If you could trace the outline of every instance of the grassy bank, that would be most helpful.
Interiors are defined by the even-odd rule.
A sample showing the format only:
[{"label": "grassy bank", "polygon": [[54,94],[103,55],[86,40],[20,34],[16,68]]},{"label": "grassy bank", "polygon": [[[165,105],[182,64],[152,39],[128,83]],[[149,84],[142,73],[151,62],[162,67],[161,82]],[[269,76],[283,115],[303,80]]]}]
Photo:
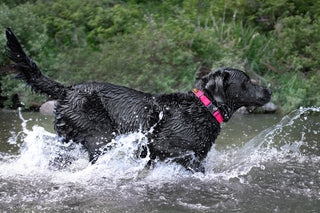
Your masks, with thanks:
[{"label": "grassy bank", "polygon": [[[273,91],[273,102],[285,113],[300,106],[320,105],[319,85],[320,77],[320,39],[319,35],[320,25],[320,5],[311,1],[267,1],[269,2],[240,0],[234,1],[200,1],[186,0],[146,1],[142,0],[122,1],[118,0],[90,1],[65,0],[51,1],[31,1],[16,0],[0,2],[0,27],[3,31],[0,36],[0,46],[5,46],[4,28],[10,26],[21,40],[27,52],[35,59],[45,74],[63,83],[70,84],[88,81],[106,81],[131,87],[148,92],[167,92],[192,89],[195,79],[219,67],[232,67],[244,70],[261,83],[270,87]],[[46,97],[38,96],[25,91],[23,83],[11,80],[8,72],[1,72],[2,96],[8,97],[5,103],[5,107],[15,107],[17,95],[27,108],[46,99]],[[2,48],[0,58],[0,66],[5,67],[9,62]]]}]

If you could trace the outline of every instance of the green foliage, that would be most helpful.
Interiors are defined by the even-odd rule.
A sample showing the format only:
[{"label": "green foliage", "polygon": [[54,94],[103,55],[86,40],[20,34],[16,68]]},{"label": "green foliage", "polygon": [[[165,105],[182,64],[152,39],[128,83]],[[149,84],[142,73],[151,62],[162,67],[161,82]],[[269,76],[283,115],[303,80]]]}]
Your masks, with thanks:
[{"label": "green foliage", "polygon": [[2,94],[3,96],[7,96],[8,98],[4,103],[5,107],[10,108],[17,108],[18,106],[22,106],[26,109],[30,109],[35,106],[38,106],[46,100],[46,97],[38,94],[33,93],[30,89],[25,88],[25,85],[20,83],[16,80],[12,79],[14,77],[11,75],[6,75],[2,77]]},{"label": "green foliage", "polygon": [[[5,33],[4,32],[7,27],[13,28],[16,35],[20,38],[21,42],[25,48],[26,52],[31,55],[38,55],[41,51],[48,39],[46,32],[46,27],[38,16],[32,12],[32,5],[26,3],[13,8],[9,8],[6,4],[0,4],[0,29],[2,29],[2,33],[0,35],[0,46],[4,47],[6,43]],[[8,59],[5,54],[5,49],[1,47],[0,64],[1,65],[8,63]]]},{"label": "green foliage", "polygon": [[282,19],[288,17],[298,15],[303,15],[309,14],[313,17],[316,17],[320,15],[320,0],[270,0],[266,1],[260,0],[242,0],[239,9],[239,15],[246,23],[251,25],[258,26],[261,30],[266,31],[270,31],[274,30],[274,26]]},{"label": "green foliage", "polygon": [[2,0],[1,3],[5,4],[11,7],[15,7],[14,6],[28,2],[33,2],[35,1],[25,0]]},{"label": "green foliage", "polygon": [[301,71],[305,72],[313,70],[318,70],[320,67],[320,18],[315,19],[313,22],[309,16],[301,17],[303,16],[292,16],[282,19],[277,25],[277,29],[279,40],[279,55],[278,57],[286,69],[290,71]]},{"label": "green foliage", "polygon": [[260,66],[267,62],[274,61],[272,54],[274,47],[273,42],[273,38],[259,33],[255,28],[249,27],[244,27],[244,23],[234,21],[227,23],[214,21],[211,30],[213,34],[218,40],[220,50],[224,53],[221,58],[221,62],[216,60],[213,64],[214,67],[223,67],[228,66],[241,68],[248,71],[253,71],[261,75],[265,74],[266,70],[264,66]]},{"label": "green foliage", "polygon": [[309,84],[307,88],[308,88],[307,97],[307,101],[306,105],[311,106],[320,106],[320,83],[319,85],[320,79],[320,73],[318,69],[317,71],[313,71],[315,72],[311,75],[310,74],[310,79],[308,82]]},{"label": "green foliage", "polygon": [[307,94],[308,82],[306,81],[300,80],[304,77],[300,76],[300,73],[295,72],[297,73],[291,72],[293,73],[286,73],[280,76],[277,76],[277,84],[275,85],[280,85],[282,86],[277,86],[272,89],[274,89],[273,94],[273,100],[275,100],[281,107],[281,111],[285,113],[289,112],[293,109],[299,108],[301,106],[307,106],[306,102],[307,100]]},{"label": "green foliage", "polygon": [[319,86],[320,78],[319,74],[320,64],[320,39],[319,35],[320,27],[320,19],[318,18],[312,20],[308,14],[303,17],[301,16],[292,16],[281,19],[276,26],[277,44],[279,47],[276,52],[276,57],[278,62],[281,67],[281,74],[275,83],[278,89],[274,96],[275,100],[280,103],[284,112],[287,112],[300,106],[319,106],[320,89]]},{"label": "green foliage", "polygon": [[55,39],[55,45],[58,45],[72,47],[86,46],[87,42],[94,45],[105,41],[105,39],[119,34],[120,33],[129,32],[132,24],[134,24],[138,18],[143,16],[135,5],[127,4],[123,4],[123,2],[115,0],[107,0],[99,1],[85,0],[81,1],[75,0],[71,0],[67,1],[63,0],[58,0],[56,1],[50,1],[37,4],[35,8],[35,11],[42,16],[47,26],[49,36]]},{"label": "green foliage", "polygon": [[171,33],[159,26],[154,26],[154,28],[140,28],[135,33],[113,38],[113,40],[99,46],[100,51],[93,52],[89,49],[84,50],[84,48],[74,49],[58,56],[67,63],[58,64],[54,69],[63,70],[68,70],[70,75],[63,74],[60,78],[63,81],[67,81],[66,76],[73,77],[68,81],[77,82],[92,80],[107,81],[112,83],[116,83],[136,88],[150,92],[171,92],[175,89],[182,89],[191,88],[194,81],[197,63],[193,62],[193,55],[190,46],[173,39],[169,37]]},{"label": "green foliage", "polygon": [[[4,30],[8,27],[12,27],[16,35],[20,38],[23,45],[27,53],[32,56],[36,56],[39,55],[48,40],[46,33],[46,26],[42,22],[38,16],[32,12],[32,5],[27,3],[25,4],[20,4],[16,7],[10,8],[5,4],[0,4],[0,29],[4,32],[0,34],[0,47],[5,47],[6,41]],[[26,109],[31,107],[31,102],[35,102],[40,101],[38,96],[30,94],[30,91],[26,93],[25,92],[24,84],[19,83],[16,81],[11,80],[9,76],[4,75],[0,77],[2,84],[2,95],[8,97],[7,101],[4,103],[6,107],[13,108],[17,107],[20,103],[18,101],[24,101]],[[0,65],[4,65],[9,63],[8,58],[5,53],[5,48],[0,49]]]},{"label": "green foliage", "polygon": [[[320,71],[320,0],[272,0],[268,1],[256,0],[163,0],[159,1],[153,0],[88,0],[80,1],[76,0],[34,1],[15,0],[0,2],[0,28],[12,27],[28,54],[35,58],[45,74],[65,84],[71,84],[89,81],[106,81],[135,88],[148,92],[170,92],[178,90],[190,90],[196,78],[220,67],[235,67],[246,71],[257,80],[271,86],[273,93],[273,101],[280,107],[282,112],[287,112],[300,106],[320,105],[319,91]],[[29,89],[25,90],[24,83],[10,80],[10,76],[2,74],[2,95],[9,97],[6,106],[15,108],[17,95],[27,108],[37,102],[43,102],[45,97],[32,94]],[[9,62],[2,48],[0,56],[0,65],[7,65]],[[0,33],[0,46],[5,46],[5,33]]]}]

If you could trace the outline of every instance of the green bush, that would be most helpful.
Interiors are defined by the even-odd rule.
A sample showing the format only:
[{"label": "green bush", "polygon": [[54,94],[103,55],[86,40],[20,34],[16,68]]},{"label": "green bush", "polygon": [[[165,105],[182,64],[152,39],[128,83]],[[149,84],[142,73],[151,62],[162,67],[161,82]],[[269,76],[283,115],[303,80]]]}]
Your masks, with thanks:
[{"label": "green bush", "polygon": [[170,33],[157,28],[152,29],[140,28],[134,34],[130,34],[117,37],[106,43],[99,46],[100,51],[92,52],[92,50],[83,48],[73,49],[67,52],[60,54],[59,57],[62,63],[56,64],[54,68],[58,70],[69,70],[63,73],[58,77],[63,81],[67,81],[75,83],[92,80],[106,81],[140,89],[141,90],[151,92],[170,92],[176,89],[182,89],[191,88],[194,81],[197,64],[193,60],[193,54],[188,45],[184,45],[177,41],[172,40],[168,37]]},{"label": "green bush", "polygon": [[310,76],[309,84],[310,83],[307,88],[308,88],[307,102],[306,105],[309,106],[320,106],[320,83],[319,85],[320,79],[320,73],[318,69],[317,71],[313,71],[315,72]]},{"label": "green bush", "polygon": [[39,14],[47,25],[48,33],[49,37],[54,38],[55,45],[60,45],[66,47],[80,47],[88,45],[86,44],[96,45],[102,43],[107,39],[113,36],[117,36],[119,33],[130,32],[130,28],[136,21],[142,15],[136,5],[130,3],[126,4],[119,0],[109,0],[99,1],[85,0],[81,1],[75,0],[58,0],[56,1],[50,1],[38,2],[35,6],[35,12]]},{"label": "green bush", "polygon": [[320,79],[319,75],[320,63],[320,36],[319,38],[320,25],[319,18],[312,20],[308,14],[303,17],[301,16],[292,16],[281,19],[277,24],[275,32],[277,37],[276,42],[278,47],[275,52],[275,56],[277,60],[278,73],[275,77],[274,85],[276,85],[276,89],[273,97],[276,102],[280,105],[283,112],[287,112],[300,106],[315,106],[320,104],[319,97],[319,88],[318,83]]},{"label": "green bush", "polygon": [[[105,0],[101,1],[89,0],[80,1],[76,0],[34,1],[15,0],[0,3],[0,26],[4,31],[6,27],[12,27],[28,54],[36,60],[44,74],[65,84],[71,84],[89,81],[106,81],[135,88],[148,92],[167,92],[192,89],[195,79],[219,67],[232,67],[244,70],[256,79],[273,89],[273,101],[280,106],[282,112],[287,112],[300,106],[320,105],[319,87],[320,41],[319,33],[320,27],[320,5],[318,1],[272,0],[268,1],[256,0],[252,1],[244,0],[227,1],[219,0],[163,0],[159,1],[131,0]],[[44,96],[38,96],[25,91],[23,82],[11,81],[9,76],[2,74],[2,95],[9,96],[6,107],[14,107],[17,95],[29,108],[33,103],[43,101]],[[9,62],[2,48],[0,58],[0,66],[7,65]],[[5,33],[0,33],[0,46],[5,46]]]},{"label": "green bush", "polygon": [[36,94],[33,92],[28,88],[26,88],[25,84],[19,81],[12,79],[13,75],[4,75],[1,80],[2,84],[2,94],[0,94],[9,98],[4,102],[5,107],[14,109],[20,106],[25,108],[26,109],[30,109],[34,107],[39,107],[42,103],[46,101],[47,97],[46,97],[42,95]]},{"label": "green bush", "polygon": [[[0,36],[0,46],[4,47],[6,43],[5,32],[4,34],[6,28],[11,27],[14,31],[16,35],[20,40],[24,47],[27,53],[33,56],[38,56],[42,49],[48,40],[46,33],[46,27],[38,16],[32,12],[32,5],[27,3],[13,8],[9,8],[6,4],[0,4],[0,27],[1,31]],[[8,59],[5,53],[5,49],[1,47],[0,64],[1,65],[8,63]]]},{"label": "green bush", "polygon": [[296,109],[300,107],[301,106],[307,106],[306,102],[307,98],[307,93],[308,83],[306,80],[302,80],[303,78],[299,72],[292,72],[290,73],[284,73],[283,75],[277,76],[275,87],[273,87],[273,95],[272,99],[280,106],[281,106],[281,110],[283,113],[287,113],[291,111],[292,109]]},{"label": "green bush", "polygon": [[286,70],[295,72],[298,71],[306,72],[319,69],[320,67],[320,18],[313,20],[308,16],[303,17],[301,16],[293,16],[282,19],[277,25],[278,40],[279,42],[278,57],[280,62]]},{"label": "green bush", "polygon": [[[46,33],[46,26],[43,24],[38,16],[32,12],[33,5],[26,3],[27,4],[22,4],[12,8],[10,8],[5,4],[0,4],[0,28],[2,31],[0,34],[0,47],[5,47],[6,43],[5,32],[6,27],[11,27],[19,38],[24,47],[26,52],[33,57],[37,58],[45,47],[45,45],[48,40]],[[29,92],[25,93],[24,84],[20,82],[11,80],[13,75],[8,76],[4,75],[1,75],[0,78],[2,82],[2,95],[8,97],[7,101],[4,103],[6,107],[13,108],[20,104],[15,102],[19,99],[16,98],[18,93],[20,100],[24,102],[26,108],[31,108],[31,102],[36,102],[40,101],[38,96]],[[1,48],[0,61],[0,65],[4,65],[9,63],[8,57],[5,52],[5,48]]]},{"label": "green bush", "polygon": [[299,15],[304,16],[308,14],[313,17],[318,17],[320,14],[320,5],[318,0],[270,0],[266,1],[260,0],[241,0],[239,6],[235,9],[240,12],[238,16],[245,21],[246,24],[252,25],[259,28],[263,31],[273,31],[276,24],[282,19],[287,17]]}]

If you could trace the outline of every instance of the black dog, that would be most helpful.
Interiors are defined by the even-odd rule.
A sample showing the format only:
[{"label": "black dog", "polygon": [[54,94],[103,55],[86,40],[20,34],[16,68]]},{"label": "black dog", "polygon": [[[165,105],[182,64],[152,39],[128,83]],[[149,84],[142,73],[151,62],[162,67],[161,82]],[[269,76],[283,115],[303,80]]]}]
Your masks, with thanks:
[{"label": "black dog", "polygon": [[[163,160],[168,159],[181,164],[186,168],[195,171],[205,171],[202,163],[218,135],[220,131],[220,123],[228,121],[234,112],[242,106],[261,106],[270,101],[271,91],[252,83],[247,75],[242,71],[230,68],[219,69],[198,80],[193,91],[169,94],[149,94],[113,84],[92,82],[69,86],[62,85],[50,79],[43,75],[33,60],[26,55],[17,39],[10,29],[6,29],[7,49],[10,60],[15,62],[14,68],[20,72],[16,77],[25,81],[34,91],[47,94],[57,100],[55,126],[55,132],[65,140],[83,144],[89,154],[90,161],[95,162],[100,154],[103,147],[118,135],[141,130],[146,134],[149,142],[146,148],[149,152],[151,161],[155,159]],[[147,152],[142,152],[141,157],[145,156]]]}]

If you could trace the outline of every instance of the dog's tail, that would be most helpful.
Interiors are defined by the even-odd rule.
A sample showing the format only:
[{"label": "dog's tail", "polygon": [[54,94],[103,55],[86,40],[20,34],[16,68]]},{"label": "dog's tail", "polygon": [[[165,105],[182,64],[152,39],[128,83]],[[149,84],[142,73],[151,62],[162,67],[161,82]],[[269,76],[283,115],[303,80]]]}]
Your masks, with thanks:
[{"label": "dog's tail", "polygon": [[7,44],[7,48],[6,48],[8,56],[15,63],[13,66],[19,73],[15,78],[24,80],[28,86],[30,86],[35,92],[40,93],[44,93],[50,96],[55,99],[61,98],[65,95],[66,87],[63,85],[44,76],[34,61],[26,55],[20,44],[18,40],[9,27],[6,30]]}]

